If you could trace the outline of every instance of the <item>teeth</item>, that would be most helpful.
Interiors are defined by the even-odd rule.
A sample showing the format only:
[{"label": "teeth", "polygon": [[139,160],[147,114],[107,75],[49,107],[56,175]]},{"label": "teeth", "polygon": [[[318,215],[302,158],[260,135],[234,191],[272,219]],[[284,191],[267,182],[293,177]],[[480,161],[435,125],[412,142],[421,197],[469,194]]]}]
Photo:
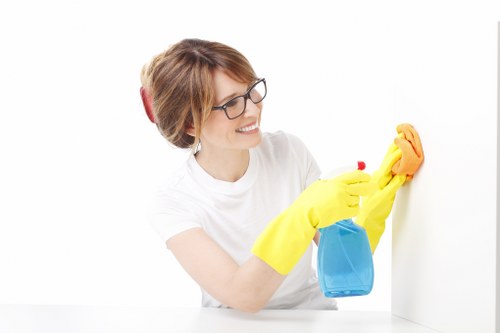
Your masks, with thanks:
[{"label": "teeth", "polygon": [[235,131],[239,132],[247,132],[258,128],[258,124],[256,124],[249,126],[240,128]]}]

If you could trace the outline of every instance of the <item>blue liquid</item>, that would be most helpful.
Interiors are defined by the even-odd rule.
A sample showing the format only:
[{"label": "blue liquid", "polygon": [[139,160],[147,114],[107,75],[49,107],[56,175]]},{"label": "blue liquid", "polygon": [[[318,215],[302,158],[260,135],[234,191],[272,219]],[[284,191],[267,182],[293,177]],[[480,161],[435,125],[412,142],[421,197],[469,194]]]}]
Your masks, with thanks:
[{"label": "blue liquid", "polygon": [[328,227],[320,229],[321,235],[318,250],[318,274],[320,286],[322,291],[326,297],[337,297],[360,296],[369,294],[373,288],[374,273],[372,255],[366,232],[363,228],[357,225],[350,219],[346,219],[338,222]]}]

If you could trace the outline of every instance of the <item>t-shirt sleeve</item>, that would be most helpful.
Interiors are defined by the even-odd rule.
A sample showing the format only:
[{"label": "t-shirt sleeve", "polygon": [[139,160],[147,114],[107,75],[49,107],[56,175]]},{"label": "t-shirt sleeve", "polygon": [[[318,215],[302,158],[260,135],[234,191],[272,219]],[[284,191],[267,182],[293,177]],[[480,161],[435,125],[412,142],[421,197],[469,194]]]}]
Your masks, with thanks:
[{"label": "t-shirt sleeve", "polygon": [[165,242],[172,237],[182,232],[192,228],[201,227],[201,220],[193,208],[188,206],[186,202],[190,202],[189,198],[184,198],[183,195],[172,190],[162,190],[157,193],[152,215],[150,221],[150,223],[154,230],[160,235],[161,239]]}]

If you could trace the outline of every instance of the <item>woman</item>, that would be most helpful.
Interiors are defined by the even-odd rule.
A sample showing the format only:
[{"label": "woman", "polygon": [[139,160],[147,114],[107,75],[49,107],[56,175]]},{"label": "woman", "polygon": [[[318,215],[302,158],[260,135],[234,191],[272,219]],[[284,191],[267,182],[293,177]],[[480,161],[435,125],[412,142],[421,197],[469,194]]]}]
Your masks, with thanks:
[{"label": "woman", "polygon": [[334,179],[318,180],[321,171],[309,151],[297,137],[281,132],[262,134],[259,127],[264,100],[267,94],[267,83],[264,78],[257,76],[246,58],[236,50],[220,43],[187,38],[154,57],[143,69],[141,74],[143,102],[149,117],[157,126],[162,135],[174,146],[193,150],[190,157],[162,188],[158,195],[158,208],[152,223],[179,262],[202,289],[202,305],[210,307],[229,307],[249,312],[256,312],[263,308],[337,309],[335,300],[326,298],[321,293],[311,264],[312,240],[318,241],[317,229],[357,214],[359,209],[359,196],[372,193],[374,188],[369,175],[360,171],[345,174]]}]

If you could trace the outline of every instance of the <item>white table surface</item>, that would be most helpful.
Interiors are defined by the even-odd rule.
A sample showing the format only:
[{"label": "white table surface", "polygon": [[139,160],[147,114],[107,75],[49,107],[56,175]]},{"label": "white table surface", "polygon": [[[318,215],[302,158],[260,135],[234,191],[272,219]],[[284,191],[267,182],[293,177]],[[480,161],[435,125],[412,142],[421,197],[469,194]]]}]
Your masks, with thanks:
[{"label": "white table surface", "polygon": [[185,332],[224,333],[264,333],[268,332],[287,333],[316,333],[320,332],[365,333],[437,333],[432,330],[395,316],[388,312],[291,310],[264,310],[256,314],[250,314],[228,309],[194,308],[138,307],[111,307],[55,305],[0,305],[0,333],[66,333],[101,332],[111,333],[115,332],[166,333],[170,332],[181,333]]}]

